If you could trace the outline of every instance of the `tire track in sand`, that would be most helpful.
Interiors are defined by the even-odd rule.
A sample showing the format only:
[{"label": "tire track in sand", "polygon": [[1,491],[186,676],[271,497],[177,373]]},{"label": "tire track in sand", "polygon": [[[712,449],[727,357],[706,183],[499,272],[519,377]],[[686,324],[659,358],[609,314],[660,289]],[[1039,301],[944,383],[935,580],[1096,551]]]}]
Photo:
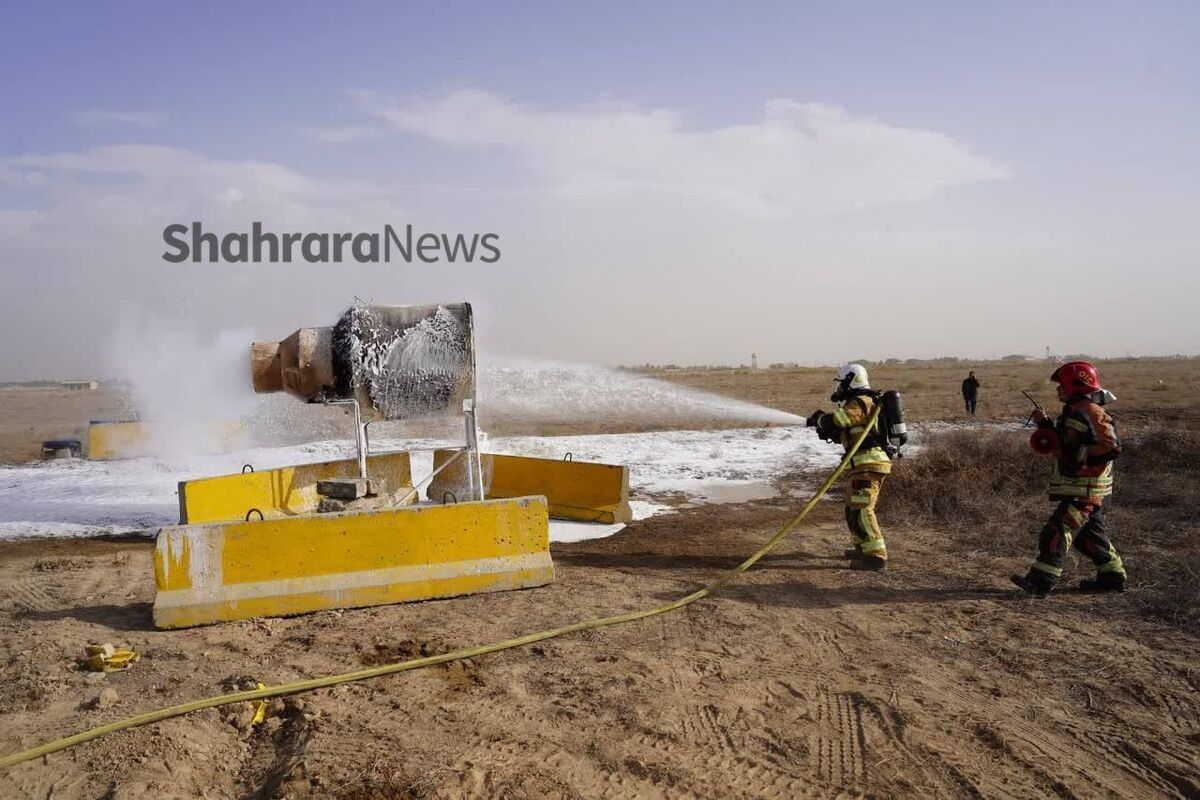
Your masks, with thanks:
[{"label": "tire track in sand", "polygon": [[812,735],[812,751],[815,757],[815,771],[820,779],[836,786],[854,785],[863,782],[867,775],[866,752],[866,738],[859,704],[851,694],[830,692],[826,690],[820,693],[815,705],[814,714],[816,729]]}]

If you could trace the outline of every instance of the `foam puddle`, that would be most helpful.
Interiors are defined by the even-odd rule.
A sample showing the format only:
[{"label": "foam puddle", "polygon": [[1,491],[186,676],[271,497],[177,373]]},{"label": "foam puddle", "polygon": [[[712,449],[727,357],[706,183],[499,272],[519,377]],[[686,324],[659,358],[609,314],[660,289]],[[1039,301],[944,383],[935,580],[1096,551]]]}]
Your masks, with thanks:
[{"label": "foam puddle", "polygon": [[776,488],[768,483],[750,480],[752,481],[731,481],[703,483],[696,487],[696,491],[702,496],[705,503],[720,504],[749,502],[774,498],[779,494]]}]

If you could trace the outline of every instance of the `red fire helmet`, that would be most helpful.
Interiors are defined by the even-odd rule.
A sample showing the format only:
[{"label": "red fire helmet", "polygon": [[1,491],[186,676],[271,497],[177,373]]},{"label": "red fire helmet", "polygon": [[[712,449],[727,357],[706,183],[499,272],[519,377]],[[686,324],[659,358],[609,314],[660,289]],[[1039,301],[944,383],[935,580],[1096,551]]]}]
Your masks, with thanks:
[{"label": "red fire helmet", "polygon": [[1051,376],[1050,380],[1061,385],[1069,396],[1074,397],[1088,394],[1101,390],[1101,385],[1097,370],[1091,363],[1083,361],[1072,361],[1064,364],[1057,368]]}]

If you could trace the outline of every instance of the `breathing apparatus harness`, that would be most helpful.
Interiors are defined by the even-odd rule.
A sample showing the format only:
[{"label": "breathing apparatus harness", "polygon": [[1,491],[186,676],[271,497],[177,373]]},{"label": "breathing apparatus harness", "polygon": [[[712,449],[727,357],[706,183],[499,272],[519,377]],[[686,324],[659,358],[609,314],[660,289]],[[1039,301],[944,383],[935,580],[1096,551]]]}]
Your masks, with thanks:
[{"label": "breathing apparatus harness", "polygon": [[[874,429],[868,433],[863,443],[864,450],[874,447],[882,448],[889,458],[903,458],[902,448],[907,442],[907,432],[900,392],[895,390],[877,391],[867,388],[851,388],[850,384],[854,378],[854,374],[847,374],[841,381],[830,396],[831,401],[843,404],[864,396],[869,397],[880,406],[880,412]],[[817,421],[824,412],[819,411],[807,419],[806,425],[816,428],[820,440],[839,443],[840,432],[825,425],[820,425]]]}]

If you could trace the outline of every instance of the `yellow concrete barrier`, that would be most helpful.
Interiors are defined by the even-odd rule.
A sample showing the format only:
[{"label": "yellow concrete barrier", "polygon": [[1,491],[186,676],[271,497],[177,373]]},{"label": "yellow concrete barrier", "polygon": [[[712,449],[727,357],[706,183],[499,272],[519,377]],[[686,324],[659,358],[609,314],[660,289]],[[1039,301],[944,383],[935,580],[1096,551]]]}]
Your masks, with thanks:
[{"label": "yellow concrete barrier", "polygon": [[147,444],[151,437],[151,432],[147,423],[136,421],[93,421],[89,423],[87,439],[87,457],[91,460],[110,460],[136,457],[145,453]]},{"label": "yellow concrete barrier", "polygon": [[[540,495],[547,497],[550,517],[602,523],[624,523],[632,519],[628,498],[629,492],[628,468],[624,466],[496,454],[482,454],[481,459],[486,497],[500,498]],[[436,477],[427,490],[427,497],[436,502],[442,502],[447,492],[458,496],[466,486],[466,460],[459,458]],[[454,450],[437,450],[434,455],[434,469],[450,461],[455,454]]]},{"label": "yellow concrete barrier", "polygon": [[198,423],[198,427],[192,430],[172,432],[161,428],[159,422],[136,421],[91,421],[88,428],[87,441],[87,459],[92,460],[116,460],[140,457],[149,454],[156,438],[169,441],[202,443],[205,451],[222,451],[232,449],[240,445],[245,435],[244,425],[240,422],[218,422]]},{"label": "yellow concrete barrier", "polygon": [[[178,483],[180,524],[199,524],[215,522],[244,520],[251,509],[257,509],[265,519],[315,513],[321,497],[316,492],[318,481],[358,476],[357,460],[349,459],[300,465],[184,481]],[[368,476],[384,504],[414,503],[417,497],[412,491],[410,461],[408,453],[391,453],[368,457]]]},{"label": "yellow concrete barrier", "polygon": [[158,628],[176,628],[262,616],[292,615],[333,608],[359,607],[544,585],[554,578],[549,550],[547,505],[543,497],[523,497],[514,499],[290,517],[271,520],[171,527],[158,531],[155,554],[156,597],[152,614]]}]

